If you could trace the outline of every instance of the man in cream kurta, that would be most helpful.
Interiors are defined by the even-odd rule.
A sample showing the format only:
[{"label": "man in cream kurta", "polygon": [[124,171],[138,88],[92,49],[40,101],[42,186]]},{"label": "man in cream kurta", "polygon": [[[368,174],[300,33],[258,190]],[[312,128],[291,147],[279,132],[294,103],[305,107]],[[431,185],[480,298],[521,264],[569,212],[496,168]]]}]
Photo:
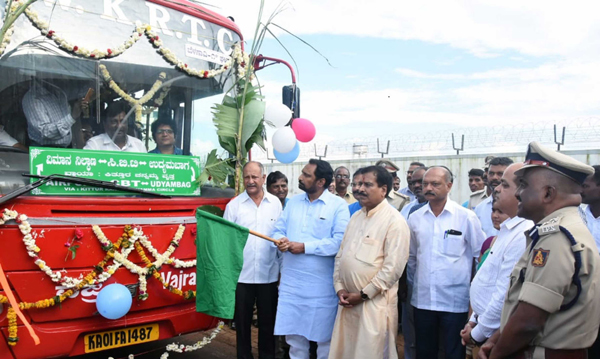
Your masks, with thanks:
[{"label": "man in cream kurta", "polygon": [[387,204],[386,197],[392,187],[392,177],[386,170],[378,166],[364,168],[362,180],[358,185],[359,200],[363,208],[352,216],[335,260],[334,279],[334,286],[340,300],[330,348],[329,359],[397,358],[396,337],[398,322],[397,298],[398,282],[408,260],[410,233],[407,223],[397,210]]}]

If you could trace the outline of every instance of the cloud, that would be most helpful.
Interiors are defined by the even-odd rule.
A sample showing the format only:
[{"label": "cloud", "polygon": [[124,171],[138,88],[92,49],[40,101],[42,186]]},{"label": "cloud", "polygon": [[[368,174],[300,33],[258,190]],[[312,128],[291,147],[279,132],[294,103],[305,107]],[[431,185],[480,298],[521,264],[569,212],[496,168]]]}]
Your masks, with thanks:
[{"label": "cloud", "polygon": [[[276,17],[275,22],[298,35],[313,34],[333,34],[423,41],[449,45],[467,50],[479,57],[497,56],[499,51],[514,50],[522,54],[537,56],[557,55],[566,56],[594,56],[600,53],[599,38],[600,22],[598,16],[600,5],[597,1],[577,1],[566,6],[563,2],[535,0],[526,1],[470,2],[440,0],[428,2],[426,6],[417,1],[393,1],[366,3],[358,0],[333,0],[329,1],[304,0],[289,2],[291,8]],[[259,1],[235,0],[222,5],[222,15],[233,15],[247,38],[253,35]],[[279,1],[266,1],[265,14],[271,14]]]}]

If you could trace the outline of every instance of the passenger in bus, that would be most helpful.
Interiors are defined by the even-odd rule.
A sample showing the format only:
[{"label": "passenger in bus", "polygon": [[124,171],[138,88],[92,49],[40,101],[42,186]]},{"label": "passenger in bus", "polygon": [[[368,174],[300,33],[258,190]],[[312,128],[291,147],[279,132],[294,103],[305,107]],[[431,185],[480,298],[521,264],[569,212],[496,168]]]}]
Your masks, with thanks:
[{"label": "passenger in bus", "polygon": [[172,120],[161,118],[152,123],[151,128],[152,136],[157,146],[148,153],[163,154],[183,155],[183,151],[175,145],[175,134],[177,130],[176,123]]},{"label": "passenger in bus", "polygon": [[85,145],[89,139],[90,140],[95,134],[95,133],[89,120],[82,120],[81,127],[81,131],[83,138],[83,145]]},{"label": "passenger in bus", "polygon": [[126,116],[130,109],[129,105],[124,102],[118,102],[110,103],[103,116],[103,122],[105,133],[93,137],[87,141],[83,149],[96,150],[123,151],[126,152],[145,152],[147,151],[143,143],[138,139],[127,134],[128,128],[128,120]]},{"label": "passenger in bus", "polygon": [[31,146],[64,147],[70,147],[72,139],[72,132],[71,127],[75,124],[77,119],[81,116],[82,110],[87,104],[80,100],[76,101],[71,109],[67,96],[63,90],[56,86],[44,80],[37,79],[32,82],[32,86],[23,98],[22,103],[24,113],[27,119],[28,131]]},{"label": "passenger in bus", "polygon": [[27,151],[27,148],[7,133],[2,125],[0,125],[0,146],[5,146],[17,148],[23,150]]}]

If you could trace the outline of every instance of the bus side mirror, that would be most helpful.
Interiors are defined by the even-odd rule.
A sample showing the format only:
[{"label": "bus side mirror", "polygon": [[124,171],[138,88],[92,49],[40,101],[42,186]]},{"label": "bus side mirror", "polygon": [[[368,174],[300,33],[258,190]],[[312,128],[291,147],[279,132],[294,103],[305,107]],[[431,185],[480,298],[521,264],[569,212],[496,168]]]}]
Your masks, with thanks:
[{"label": "bus side mirror", "polygon": [[282,103],[287,106],[292,110],[292,118],[300,118],[300,89],[294,84],[287,86],[282,87]]}]

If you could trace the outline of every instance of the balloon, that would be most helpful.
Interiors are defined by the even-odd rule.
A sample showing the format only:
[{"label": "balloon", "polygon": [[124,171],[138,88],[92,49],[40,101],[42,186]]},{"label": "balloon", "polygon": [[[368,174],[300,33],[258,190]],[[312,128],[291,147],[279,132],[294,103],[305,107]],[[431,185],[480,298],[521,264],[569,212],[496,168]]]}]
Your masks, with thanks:
[{"label": "balloon", "polygon": [[309,142],[315,137],[316,131],[314,124],[310,121],[306,119],[301,118],[297,118],[293,120],[291,127],[295,133],[297,139],[302,142]]},{"label": "balloon", "polygon": [[297,159],[299,155],[300,151],[299,143],[297,140],[296,143],[294,147],[291,152],[285,153],[281,153],[276,150],[273,151],[276,159],[280,162],[286,164],[291,163]]},{"label": "balloon", "polygon": [[272,138],[272,142],[274,150],[276,150],[281,153],[287,153],[292,151],[297,141],[295,135],[294,131],[289,127],[284,127],[277,130],[274,134]]},{"label": "balloon", "polygon": [[131,293],[127,287],[121,284],[113,283],[101,289],[96,298],[96,306],[99,314],[108,319],[118,319],[126,315],[130,310],[132,303],[132,297]]},{"label": "balloon", "polygon": [[292,116],[292,112],[286,105],[279,103],[269,103],[266,108],[264,116],[264,120],[268,122],[272,127],[280,128],[286,125],[290,120]]}]

